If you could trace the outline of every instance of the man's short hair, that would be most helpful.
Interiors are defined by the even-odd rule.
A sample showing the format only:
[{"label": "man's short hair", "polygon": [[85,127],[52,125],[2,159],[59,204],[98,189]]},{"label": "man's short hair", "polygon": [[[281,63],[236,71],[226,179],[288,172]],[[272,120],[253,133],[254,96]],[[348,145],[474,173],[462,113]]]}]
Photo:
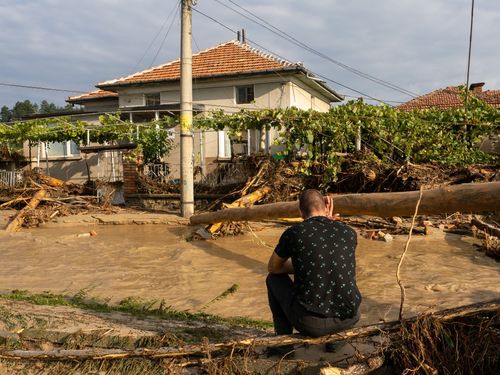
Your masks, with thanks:
[{"label": "man's short hair", "polygon": [[325,205],[325,201],[322,194],[318,190],[312,189],[307,189],[300,195],[299,202],[299,206],[302,213],[304,215],[307,217],[311,215],[311,213],[319,211],[321,212],[325,211],[326,207]]}]

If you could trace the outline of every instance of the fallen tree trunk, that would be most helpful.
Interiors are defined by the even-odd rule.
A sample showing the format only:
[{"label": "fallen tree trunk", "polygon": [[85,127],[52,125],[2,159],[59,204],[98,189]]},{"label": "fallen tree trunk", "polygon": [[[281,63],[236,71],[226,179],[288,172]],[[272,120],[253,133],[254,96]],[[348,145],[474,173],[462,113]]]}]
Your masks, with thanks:
[{"label": "fallen tree trunk", "polygon": [[24,221],[24,217],[27,212],[35,208],[39,205],[40,201],[47,195],[47,191],[44,189],[40,189],[42,190],[37,191],[32,198],[28,204],[21,210],[17,214],[13,220],[9,223],[5,229],[8,232],[14,232],[18,230],[22,225]]},{"label": "fallen tree trunk", "polygon": [[[432,214],[462,212],[500,211],[500,182],[495,182],[475,184],[475,183],[443,187],[424,191],[420,205],[419,214]],[[413,192],[375,193],[336,195],[332,196],[335,212],[345,215],[369,215],[382,217],[401,216],[408,216],[413,214],[419,195],[418,190]],[[192,216],[190,220],[191,224],[208,224],[226,221],[255,221],[269,219],[300,217],[300,213],[297,201],[291,202],[272,203],[248,208],[234,208]]]},{"label": "fallen tree trunk", "polygon": [[[170,358],[194,355],[202,355],[227,350],[242,349],[250,347],[265,347],[302,344],[309,345],[318,345],[326,343],[349,340],[398,331],[401,325],[401,321],[384,323],[360,327],[317,338],[308,338],[298,335],[263,337],[254,337],[232,342],[202,345],[193,345],[179,348],[167,347],[154,349],[140,348],[132,350],[114,349],[83,349],[79,350],[67,349],[41,350],[0,350],[0,358],[36,360],[57,360],[118,359],[138,357],[149,358]],[[492,301],[478,303],[440,311],[430,314],[433,317],[442,321],[448,321],[460,317],[494,312],[498,312],[500,308],[500,298]],[[406,322],[415,321],[418,317],[406,319]]]},{"label": "fallen tree trunk", "polygon": [[486,232],[487,233],[492,236],[494,236],[500,238],[500,228],[498,228],[494,226],[473,218],[470,223],[475,226],[479,229]]}]

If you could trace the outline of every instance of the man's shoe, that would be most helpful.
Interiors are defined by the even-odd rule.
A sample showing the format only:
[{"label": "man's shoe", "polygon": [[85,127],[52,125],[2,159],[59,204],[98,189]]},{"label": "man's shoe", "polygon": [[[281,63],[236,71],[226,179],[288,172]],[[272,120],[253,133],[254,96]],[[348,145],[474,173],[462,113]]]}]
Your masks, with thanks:
[{"label": "man's shoe", "polygon": [[325,352],[332,353],[336,352],[337,351],[345,345],[345,341],[338,341],[336,342],[329,342],[325,344]]}]

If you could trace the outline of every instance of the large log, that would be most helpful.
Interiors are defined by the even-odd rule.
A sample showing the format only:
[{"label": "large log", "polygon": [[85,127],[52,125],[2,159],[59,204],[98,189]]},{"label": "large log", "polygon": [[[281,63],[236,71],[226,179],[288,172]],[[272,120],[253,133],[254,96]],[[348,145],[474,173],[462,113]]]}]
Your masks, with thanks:
[{"label": "large log", "polygon": [[[87,349],[61,349],[39,350],[18,350],[0,349],[0,358],[34,360],[56,360],[119,359],[139,357],[148,358],[169,358],[184,357],[194,355],[202,355],[208,353],[215,353],[226,350],[243,349],[250,347],[268,347],[288,345],[320,345],[328,342],[347,341],[354,339],[394,332],[400,329],[401,321],[390,322],[358,327],[329,335],[315,338],[310,338],[299,335],[289,335],[265,337],[252,337],[238,341],[203,345],[191,345],[179,348],[172,347],[150,348],[139,348],[131,350],[119,349],[101,349],[97,348]],[[500,308],[500,298],[491,301],[478,303],[439,311],[427,314],[442,321],[449,321],[456,318],[488,313],[498,312]],[[404,320],[408,323],[416,320],[418,316]]]},{"label": "large log", "polygon": [[[500,182],[491,182],[487,183],[474,183],[442,187],[424,191],[419,210],[419,214],[432,214],[460,212],[464,213],[490,211],[500,211]],[[419,195],[418,191],[410,192],[333,195],[334,212],[344,215],[369,215],[382,217],[403,216],[409,216],[413,214]],[[247,208],[234,208],[192,216],[189,221],[193,224],[208,224],[225,221],[253,221],[282,218],[299,217],[300,213],[297,201],[266,204]]]},{"label": "large log", "polygon": [[5,229],[8,232],[13,232],[17,231],[21,227],[24,222],[24,219],[27,212],[36,208],[42,200],[46,197],[47,193],[46,189],[42,189],[37,191],[32,198],[28,204],[21,210],[17,214],[11,222],[7,226]]}]

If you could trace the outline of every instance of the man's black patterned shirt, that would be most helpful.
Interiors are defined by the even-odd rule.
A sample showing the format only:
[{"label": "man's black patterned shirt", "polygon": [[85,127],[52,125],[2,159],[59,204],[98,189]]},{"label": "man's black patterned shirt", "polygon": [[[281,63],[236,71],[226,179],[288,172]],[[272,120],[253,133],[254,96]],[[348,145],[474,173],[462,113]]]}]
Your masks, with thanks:
[{"label": "man's black patterned shirt", "polygon": [[343,319],[352,318],[357,312],[362,299],[356,284],[355,264],[355,250],[357,243],[356,233],[352,228],[340,222],[331,220],[323,216],[315,216],[287,229],[281,237],[275,251],[282,258],[291,258],[295,272],[294,285],[294,294],[300,304],[309,311],[321,315]]}]

